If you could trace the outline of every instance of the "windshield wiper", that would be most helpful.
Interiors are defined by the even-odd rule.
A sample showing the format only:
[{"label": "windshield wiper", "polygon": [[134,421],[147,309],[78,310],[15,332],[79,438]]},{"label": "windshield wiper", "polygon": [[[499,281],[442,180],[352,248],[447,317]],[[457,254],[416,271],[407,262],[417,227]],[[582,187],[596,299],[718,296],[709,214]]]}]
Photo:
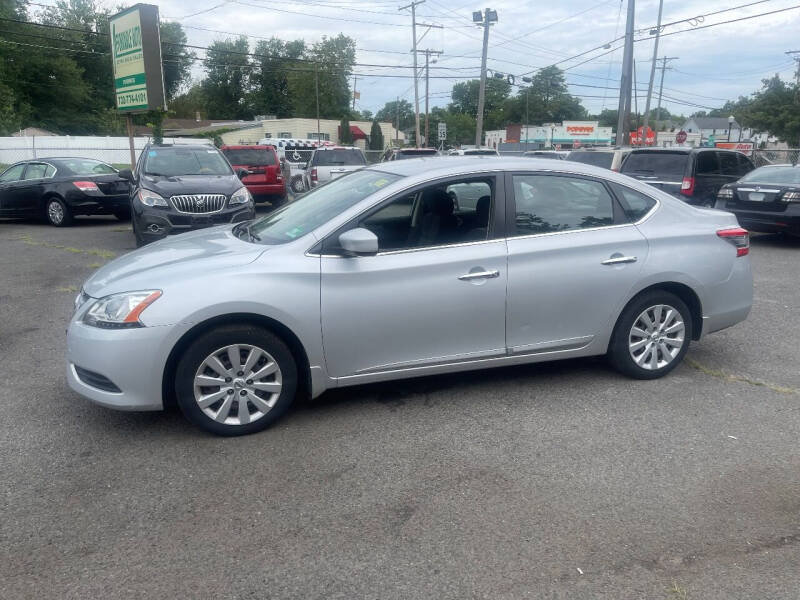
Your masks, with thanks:
[{"label": "windshield wiper", "polygon": [[251,225],[255,219],[250,219],[252,220],[241,222],[234,228],[237,229],[236,233],[237,237],[241,231],[246,232],[250,241],[256,241],[261,242],[261,237],[251,231]]}]

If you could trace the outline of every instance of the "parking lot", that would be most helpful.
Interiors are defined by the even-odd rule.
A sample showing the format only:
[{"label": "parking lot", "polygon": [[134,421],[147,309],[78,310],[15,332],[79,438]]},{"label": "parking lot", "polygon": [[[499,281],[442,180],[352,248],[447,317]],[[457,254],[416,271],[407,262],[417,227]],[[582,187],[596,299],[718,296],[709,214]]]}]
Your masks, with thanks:
[{"label": "parking lot", "polygon": [[2,496],[0,594],[4,598],[519,598],[666,599],[797,598],[797,566],[800,562],[800,319],[796,318],[800,259],[800,240],[756,235],[751,254],[755,278],[755,303],[749,321],[693,344],[684,364],[668,377],[650,382],[625,379],[596,358],[426,378],[336,390],[297,405],[276,426],[258,435],[228,439],[212,437],[190,426],[179,413],[120,413],[94,406],[67,388],[64,374],[65,330],[80,283],[102,264],[135,248],[129,224],[102,217],[77,220],[74,228],[56,228],[34,222],[0,221],[0,307]]}]

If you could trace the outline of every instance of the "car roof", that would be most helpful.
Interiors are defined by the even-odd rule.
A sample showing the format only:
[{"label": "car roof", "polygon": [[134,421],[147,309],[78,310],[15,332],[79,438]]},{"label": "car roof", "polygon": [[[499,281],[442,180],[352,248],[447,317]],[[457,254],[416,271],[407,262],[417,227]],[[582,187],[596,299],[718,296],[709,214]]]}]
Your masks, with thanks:
[{"label": "car roof", "polygon": [[149,148],[154,148],[169,149],[178,148],[182,149],[203,150],[208,150],[210,149],[217,150],[217,147],[212,144],[148,144],[144,147]]},{"label": "car roof", "polygon": [[270,144],[251,144],[247,145],[223,145],[219,147],[220,150],[231,149],[236,150],[259,149],[274,149],[274,146]]},{"label": "car roof", "polygon": [[360,150],[360,148],[353,146],[320,146],[315,149],[316,151],[331,150]]},{"label": "car roof", "polygon": [[607,179],[612,172],[604,168],[568,161],[555,161],[551,159],[530,157],[508,156],[491,157],[484,155],[463,155],[452,157],[422,157],[400,161],[392,161],[374,164],[365,168],[405,176],[419,175],[423,177],[467,174],[471,172],[494,171],[552,171],[599,176]]}]

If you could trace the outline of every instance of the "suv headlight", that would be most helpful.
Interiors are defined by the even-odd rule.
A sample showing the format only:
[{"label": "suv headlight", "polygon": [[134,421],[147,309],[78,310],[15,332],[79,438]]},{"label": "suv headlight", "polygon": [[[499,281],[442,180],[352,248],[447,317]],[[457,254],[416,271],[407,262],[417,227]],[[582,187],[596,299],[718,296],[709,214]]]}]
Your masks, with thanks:
[{"label": "suv headlight", "polygon": [[88,325],[101,328],[112,329],[141,327],[145,325],[138,320],[142,312],[162,295],[161,290],[148,290],[146,291],[126,292],[107,296],[96,301],[84,315],[83,322]]},{"label": "suv headlight", "polygon": [[155,206],[168,207],[168,203],[167,200],[158,194],[150,190],[144,189],[140,189],[137,195],[141,203],[146,206],[153,207]]},{"label": "suv headlight", "polygon": [[252,201],[252,197],[250,193],[246,187],[242,187],[234,193],[230,198],[229,203],[231,206],[240,204],[244,204]]},{"label": "suv headlight", "polygon": [[724,188],[724,187],[719,190],[717,198],[722,199],[732,199],[733,197],[733,190],[729,188]]}]

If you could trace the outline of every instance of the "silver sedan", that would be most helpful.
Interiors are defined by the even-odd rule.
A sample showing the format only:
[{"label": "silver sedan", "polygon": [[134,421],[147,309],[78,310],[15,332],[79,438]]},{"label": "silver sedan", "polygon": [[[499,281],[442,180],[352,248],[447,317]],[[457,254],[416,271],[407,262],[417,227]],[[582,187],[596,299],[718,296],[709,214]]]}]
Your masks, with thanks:
[{"label": "silver sedan", "polygon": [[[283,415],[297,394],[316,396],[330,388],[409,377],[604,354],[619,371],[634,378],[651,379],[667,374],[683,359],[691,341],[744,320],[753,304],[748,235],[727,212],[692,207],[651,187],[610,171],[564,161],[466,157],[453,159],[420,159],[382,163],[344,176],[314,190],[301,199],[255,221],[188,233],[137,250],[106,265],[83,284],[68,331],[67,376],[72,389],[102,405],[122,410],[159,410],[174,399],[191,422],[222,436],[259,431]],[[455,205],[451,193],[469,186],[477,201]]]}]

